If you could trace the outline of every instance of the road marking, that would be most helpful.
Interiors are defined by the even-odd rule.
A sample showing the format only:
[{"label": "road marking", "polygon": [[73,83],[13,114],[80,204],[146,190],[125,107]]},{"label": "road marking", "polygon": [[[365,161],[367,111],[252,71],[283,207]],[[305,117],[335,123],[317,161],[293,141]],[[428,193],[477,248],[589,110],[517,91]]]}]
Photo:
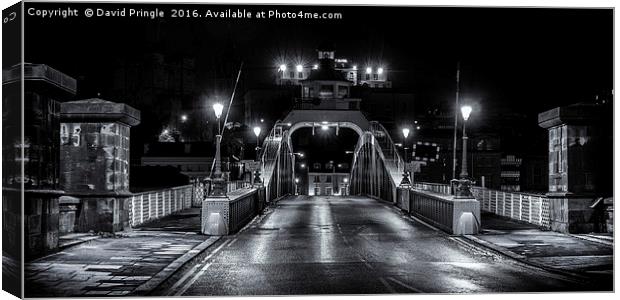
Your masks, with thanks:
[{"label": "road marking", "polygon": [[[174,295],[176,296],[180,296],[188,290],[191,285],[193,285],[198,278],[202,276],[211,265],[213,263],[207,263],[201,268],[202,269],[184,285],[180,291],[175,293]],[[201,264],[206,262],[207,261],[215,255],[232,240],[227,240],[219,246],[212,252],[207,256],[205,257],[201,263]],[[188,274],[192,274],[195,270],[193,267],[192,272],[188,272]]]},{"label": "road marking", "polygon": [[387,288],[390,293],[396,293],[396,292],[393,288],[383,277],[379,277],[379,281]]},{"label": "road marking", "polygon": [[424,293],[424,292],[420,290],[395,279],[396,278],[391,277],[388,277],[387,279],[405,288],[417,293]]}]

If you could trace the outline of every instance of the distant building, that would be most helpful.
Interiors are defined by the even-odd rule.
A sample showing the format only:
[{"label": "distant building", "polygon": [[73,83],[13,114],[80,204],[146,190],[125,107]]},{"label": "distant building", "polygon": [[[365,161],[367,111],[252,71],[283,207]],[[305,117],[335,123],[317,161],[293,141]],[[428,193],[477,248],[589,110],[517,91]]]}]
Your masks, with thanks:
[{"label": "distant building", "polygon": [[391,88],[392,84],[388,77],[388,71],[386,67],[379,63],[373,64],[365,64],[357,63],[347,58],[335,58],[335,46],[325,43],[318,47],[317,51],[318,55],[317,61],[308,64],[286,62],[282,62],[277,68],[276,85],[300,85],[303,80],[307,80],[314,70],[319,70],[324,67],[320,62],[328,60],[331,64],[329,67],[335,70],[354,86],[367,86],[373,88]]},{"label": "distant building", "polygon": [[309,170],[307,174],[307,194],[311,196],[316,195],[328,196],[335,195],[335,196],[348,195],[349,180],[350,172],[350,167],[348,163],[335,163],[332,161],[323,163],[321,162],[314,162],[309,165]]},{"label": "distant building", "polygon": [[521,191],[521,171],[522,159],[517,157],[514,155],[508,155],[505,157],[501,158],[501,184],[500,189],[504,191]]}]

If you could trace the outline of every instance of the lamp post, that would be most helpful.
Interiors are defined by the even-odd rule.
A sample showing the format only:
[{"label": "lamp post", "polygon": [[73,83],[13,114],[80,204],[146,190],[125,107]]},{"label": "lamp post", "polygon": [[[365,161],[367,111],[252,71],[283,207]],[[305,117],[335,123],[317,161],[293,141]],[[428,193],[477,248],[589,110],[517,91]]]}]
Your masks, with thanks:
[{"label": "lamp post", "polygon": [[469,177],[467,169],[467,142],[468,138],[466,132],[466,123],[469,118],[472,111],[472,107],[467,105],[461,107],[461,113],[464,121],[463,124],[463,128],[462,145],[463,149],[462,154],[462,164],[460,176],[458,183],[456,194],[457,198],[471,198],[472,196],[470,187],[471,183],[468,178]]},{"label": "lamp post", "polygon": [[400,183],[400,186],[410,186],[412,182],[408,179],[409,175],[406,168],[407,160],[407,152],[405,143],[410,131],[409,128],[403,128],[402,131],[404,137],[402,145],[404,150],[405,156],[404,163],[405,165],[403,169],[403,177]]},{"label": "lamp post", "polygon": [[[256,155],[256,161],[258,162],[260,161],[259,156],[259,139],[261,131],[261,127],[257,126],[253,128],[253,131],[256,137],[256,149],[255,147]],[[261,182],[260,173],[260,165],[259,163],[255,171],[254,183],[260,185],[262,181]]]},{"label": "lamp post", "polygon": [[218,129],[216,137],[216,143],[215,166],[214,177],[212,180],[213,188],[211,192],[211,196],[222,197],[220,196],[225,196],[224,187],[224,179],[222,178],[221,163],[221,154],[220,149],[222,134],[221,136],[220,119],[223,109],[223,105],[219,103],[214,103],[213,107],[217,120],[218,125]]},{"label": "lamp post", "polygon": [[407,163],[408,159],[407,154],[407,149],[406,144],[407,138],[410,132],[410,129],[408,128],[403,128],[402,131],[404,139],[403,140],[404,157],[405,156],[404,162]]}]

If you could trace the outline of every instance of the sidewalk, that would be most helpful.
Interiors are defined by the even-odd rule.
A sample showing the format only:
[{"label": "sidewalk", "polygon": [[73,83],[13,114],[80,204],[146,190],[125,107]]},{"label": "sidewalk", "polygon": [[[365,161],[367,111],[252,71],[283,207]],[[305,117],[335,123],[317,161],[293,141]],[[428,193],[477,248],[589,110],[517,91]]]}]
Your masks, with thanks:
[{"label": "sidewalk", "polygon": [[469,240],[531,265],[560,272],[568,273],[593,279],[609,280],[610,285],[613,279],[613,237],[609,234],[564,234],[556,232],[542,230],[534,225],[523,223],[488,213],[482,213],[482,232],[477,235],[464,236]]},{"label": "sidewalk", "polygon": [[121,233],[113,237],[104,235],[94,239],[85,239],[83,235],[75,235],[64,240],[75,240],[84,239],[81,243],[68,247],[61,251],[33,261],[26,264],[26,297],[79,296],[105,296],[144,295],[164,280],[185,263],[218,240],[218,237],[210,237],[198,234],[200,227],[199,208],[185,210],[178,214],[164,218],[146,226],[127,233]]}]

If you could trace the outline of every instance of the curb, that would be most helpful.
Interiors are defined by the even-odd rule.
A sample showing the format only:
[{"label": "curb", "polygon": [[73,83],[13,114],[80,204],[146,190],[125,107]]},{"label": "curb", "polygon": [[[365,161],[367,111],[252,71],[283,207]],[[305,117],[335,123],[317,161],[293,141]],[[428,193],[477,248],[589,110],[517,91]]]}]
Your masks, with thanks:
[{"label": "curb", "polygon": [[580,239],[607,246],[613,248],[614,244],[613,239],[612,240],[608,240],[601,238],[588,236],[586,235],[572,234],[568,234],[571,236]]},{"label": "curb", "polygon": [[196,246],[180,257],[176,259],[149,280],[141,285],[131,292],[128,296],[146,296],[165,281],[188,262],[211,246],[221,238],[221,236],[212,236]]},{"label": "curb", "polygon": [[515,260],[520,263],[528,266],[537,268],[553,273],[560,275],[585,280],[589,278],[576,273],[575,273],[558,269],[545,265],[533,262],[528,260],[527,257],[517,254],[504,248],[483,240],[471,235],[463,235],[459,236],[466,240],[473,244],[484,247],[502,255],[510,258]]},{"label": "curb", "polygon": [[76,240],[58,246],[59,251],[62,250],[78,245],[83,243],[92,241],[100,238],[100,236],[93,236],[88,238]]},{"label": "curb", "polygon": [[526,257],[515,253],[499,246],[497,246],[491,243],[478,238],[472,235],[451,235],[432,225],[427,223],[412,215],[403,211],[394,205],[389,206],[402,213],[409,218],[433,230],[444,234],[453,241],[460,243],[469,244],[470,247],[482,250],[487,249],[494,253],[507,257],[514,260],[520,264],[528,267],[540,269],[559,275],[584,280],[588,278],[579,274],[557,269],[544,265],[528,261]]}]

